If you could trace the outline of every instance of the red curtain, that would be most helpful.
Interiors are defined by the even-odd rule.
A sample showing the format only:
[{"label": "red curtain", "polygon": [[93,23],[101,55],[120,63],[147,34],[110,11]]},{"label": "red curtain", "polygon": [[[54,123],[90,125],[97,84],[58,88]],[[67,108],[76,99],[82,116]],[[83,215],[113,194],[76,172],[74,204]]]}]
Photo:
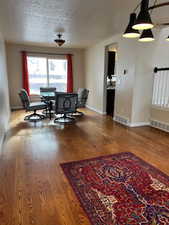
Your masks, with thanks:
[{"label": "red curtain", "polygon": [[72,55],[71,54],[67,54],[67,66],[68,64],[67,71],[67,92],[72,93],[73,91],[73,74],[72,59]]},{"label": "red curtain", "polygon": [[27,61],[27,53],[24,51],[21,52],[22,56],[22,76],[23,84],[23,88],[27,91],[28,95],[30,95],[29,80],[28,68]]}]

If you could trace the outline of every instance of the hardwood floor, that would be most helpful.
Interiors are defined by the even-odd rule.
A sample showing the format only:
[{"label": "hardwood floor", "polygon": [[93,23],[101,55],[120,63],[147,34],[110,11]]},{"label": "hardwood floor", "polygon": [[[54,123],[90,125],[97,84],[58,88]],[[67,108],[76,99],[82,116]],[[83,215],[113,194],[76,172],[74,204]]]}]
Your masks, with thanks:
[{"label": "hardwood floor", "polygon": [[85,110],[86,115],[74,124],[70,125],[57,125],[48,120],[34,124],[22,122],[25,115],[23,111],[19,111],[13,112],[9,131],[6,138],[3,151],[0,158],[0,225],[88,225],[90,224],[76,197],[62,171],[59,165],[62,162],[66,162],[74,160],[78,160],[122,152],[132,152],[169,175],[169,134],[157,130],[149,127],[135,128],[127,128],[117,123],[113,122],[111,118],[106,116],[102,116],[88,110]]}]

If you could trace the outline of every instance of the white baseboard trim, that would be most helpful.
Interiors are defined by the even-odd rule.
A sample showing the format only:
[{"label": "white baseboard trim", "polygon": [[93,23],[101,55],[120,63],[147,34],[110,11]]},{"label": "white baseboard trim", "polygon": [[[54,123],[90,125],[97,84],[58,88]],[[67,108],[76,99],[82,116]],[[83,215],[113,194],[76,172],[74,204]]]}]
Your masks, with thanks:
[{"label": "white baseboard trim", "polygon": [[134,127],[149,126],[150,124],[150,122],[142,122],[132,123],[128,120],[130,119],[119,115],[117,115],[112,119],[115,121],[128,127]]},{"label": "white baseboard trim", "polygon": [[0,157],[2,152],[3,149],[3,145],[6,138],[7,132],[6,130],[5,132],[1,133],[0,138]]},{"label": "white baseboard trim", "polygon": [[150,122],[139,122],[135,123],[130,123],[129,126],[132,127],[137,127],[146,126],[150,126]]},{"label": "white baseboard trim", "polygon": [[167,123],[165,122],[152,119],[151,118],[150,126],[155,128],[158,129],[163,130],[161,131],[169,132],[169,123]]},{"label": "white baseboard trim", "polygon": [[130,122],[129,124],[129,118],[125,118],[125,117],[119,115],[115,115],[113,119],[115,121],[121,124],[129,127]]},{"label": "white baseboard trim", "polygon": [[5,134],[4,132],[1,136],[0,134],[0,155],[1,155],[3,144],[5,138]]},{"label": "white baseboard trim", "polygon": [[0,129],[0,157],[2,152],[3,148],[3,145],[5,141],[7,134],[8,131],[10,127],[10,117],[11,115],[9,111],[8,119],[7,123],[5,127],[2,128],[4,129]]},{"label": "white baseboard trim", "polygon": [[102,115],[106,115],[108,113],[104,112],[103,112],[95,108],[88,105],[86,105],[86,109],[87,108]]}]

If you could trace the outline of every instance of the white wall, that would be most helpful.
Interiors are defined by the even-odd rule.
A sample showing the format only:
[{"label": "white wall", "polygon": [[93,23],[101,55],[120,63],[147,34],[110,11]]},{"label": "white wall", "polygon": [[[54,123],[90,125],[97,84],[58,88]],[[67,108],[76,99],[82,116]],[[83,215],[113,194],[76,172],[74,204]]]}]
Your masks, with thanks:
[{"label": "white wall", "polygon": [[149,123],[150,119],[152,94],[153,78],[153,67],[154,69],[153,63],[154,47],[155,43],[138,43],[137,46],[137,54],[135,64],[136,67],[133,94],[132,116],[132,123],[136,123],[138,122],[145,123]]},{"label": "white wall", "polygon": [[7,75],[6,62],[5,46],[4,41],[2,36],[0,33],[0,151],[1,153],[1,148],[4,136],[5,133],[8,127],[8,125],[10,114],[9,102],[8,85]]},{"label": "white wall", "polygon": [[73,63],[74,83],[74,88],[75,92],[79,87],[84,87],[84,50],[82,49],[73,49],[69,48],[67,49],[63,48],[43,47],[39,47],[27,45],[23,45],[8,43],[6,44],[7,56],[8,76],[9,81],[10,99],[10,104],[12,108],[16,107],[21,106],[20,100],[18,96],[18,93],[22,87],[22,71],[21,54],[20,52],[24,50],[27,51],[41,52],[52,53],[65,53],[65,54],[69,53],[73,54]]},{"label": "white wall", "polygon": [[132,122],[134,123],[138,121],[148,123],[151,119],[158,120],[162,122],[169,122],[169,112],[163,110],[159,110],[159,108],[151,108],[152,96],[154,69],[154,67],[169,67],[169,43],[165,40],[169,33],[169,28],[165,28],[167,29],[154,30],[155,41],[151,43],[138,43],[137,49],[136,70],[134,86],[133,99],[133,107]]},{"label": "white wall", "polygon": [[92,107],[99,111],[103,112],[103,98],[104,88],[103,90],[104,84],[104,48],[102,45],[98,45],[91,48],[86,51],[85,66],[85,85],[88,90],[89,88],[89,93],[88,106]]},{"label": "white wall", "polygon": [[[153,59],[152,63],[154,68],[155,67],[169,67],[169,42],[165,41],[166,37],[168,37],[169,35],[169,28],[164,28],[166,29],[160,30],[162,31],[158,33],[156,45],[154,49]],[[169,123],[169,111],[160,110],[159,108],[152,108],[151,111],[151,119],[154,120],[161,121],[159,122]]]},{"label": "white wall", "polygon": [[[138,124],[147,124],[152,116],[151,106],[152,93],[153,79],[153,68],[156,66],[165,66],[169,67],[169,43],[166,42],[165,39],[169,34],[169,30],[164,30],[160,31],[155,29],[155,35],[156,41],[152,43],[140,43],[135,40],[123,39],[121,35],[117,35],[98,44],[92,47],[87,50],[85,55],[86,67],[86,78],[85,82],[86,86],[90,91],[89,99],[88,104],[90,107],[102,112],[104,111],[104,61],[105,47],[113,43],[118,43],[118,48],[117,52],[118,56],[117,63],[117,72],[118,78],[116,90],[115,116],[120,116],[126,119],[128,119],[131,125]],[[157,112],[153,113],[153,117],[158,114],[159,119],[159,109]],[[124,76],[124,69],[127,70],[127,74]]]},{"label": "white wall", "polygon": [[[117,54],[117,70],[118,80],[116,90],[116,95],[115,114],[124,118],[127,118],[130,122],[132,118],[133,89],[135,77],[135,73],[136,57],[137,53],[136,48],[137,44],[135,40],[133,41],[121,38],[121,35],[117,35],[113,37],[98,44],[87,50],[85,55],[86,69],[85,85],[90,91],[88,103],[89,107],[90,107],[102,112],[105,110],[104,101],[105,100],[104,95],[104,81],[105,77],[104,72],[104,63],[105,47],[110,44],[117,43],[118,47]],[[127,74],[124,76],[124,70],[127,70]]]}]

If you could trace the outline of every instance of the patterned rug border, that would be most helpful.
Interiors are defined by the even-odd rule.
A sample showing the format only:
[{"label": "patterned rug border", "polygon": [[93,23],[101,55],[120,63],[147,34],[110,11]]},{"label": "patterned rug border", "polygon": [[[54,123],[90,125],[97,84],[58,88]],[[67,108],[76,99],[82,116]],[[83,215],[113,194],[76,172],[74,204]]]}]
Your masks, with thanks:
[{"label": "patterned rug border", "polygon": [[153,171],[153,170],[159,173],[167,179],[169,180],[169,175],[166,174],[159,169],[152,165],[148,162],[147,162],[141,158],[135,155],[134,153],[130,152],[120,152],[122,153],[118,153],[106,155],[102,156],[94,157],[82,160],[78,160],[67,162],[60,163],[60,165],[66,176],[67,176],[67,174],[65,170],[64,171],[64,166],[75,163],[85,162],[98,159],[104,159],[104,158],[112,156],[117,157],[121,155],[123,156],[124,155],[129,156],[129,155],[138,160],[142,165],[147,166]]},{"label": "patterned rug border", "polygon": [[76,190],[76,186],[72,183],[70,178],[69,173],[67,173],[65,166],[68,165],[76,163],[85,162],[97,159],[103,159],[112,156],[116,157],[123,156],[132,156],[130,157],[134,158],[139,161],[142,165],[147,167],[151,170],[156,172],[163,176],[168,180],[169,180],[169,176],[154,166],[150,164],[134,154],[130,152],[122,152],[120,153],[111,154],[102,156],[100,156],[86,159],[82,160],[73,161],[62,163],[60,163],[60,165],[68,181],[68,182],[72,188],[75,194],[75,195],[79,202],[81,207],[84,211],[91,224],[94,225],[91,218],[90,217],[86,209],[83,204],[82,200],[80,198],[78,191]]}]

